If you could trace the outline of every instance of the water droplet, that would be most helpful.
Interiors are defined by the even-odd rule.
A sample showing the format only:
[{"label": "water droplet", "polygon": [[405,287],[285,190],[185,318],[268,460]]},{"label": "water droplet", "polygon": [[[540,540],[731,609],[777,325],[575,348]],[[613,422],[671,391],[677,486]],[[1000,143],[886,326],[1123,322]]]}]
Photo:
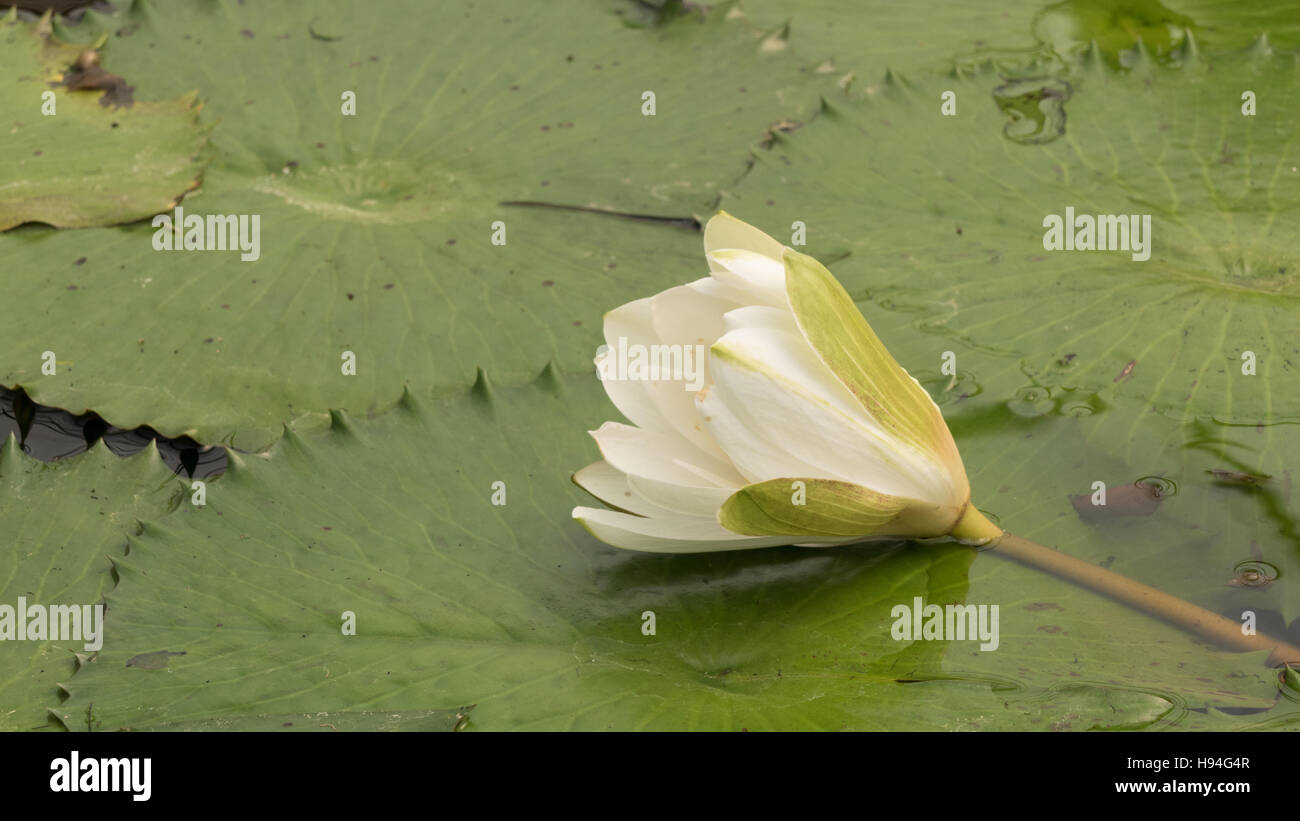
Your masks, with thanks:
[{"label": "water droplet", "polygon": [[1145,476],[1133,482],[1136,485],[1141,485],[1150,488],[1153,494],[1158,498],[1176,495],[1178,491],[1177,484],[1172,480],[1164,477],[1156,476]]},{"label": "water droplet", "polygon": [[979,395],[982,391],[982,387],[970,372],[962,371],[954,375],[945,375],[941,373],[934,373],[919,377],[919,381],[935,402],[941,407]]},{"label": "water droplet", "polygon": [[1040,386],[1030,386],[1019,389],[1016,393],[1015,397],[1007,402],[1007,408],[1020,417],[1035,417],[1045,415],[1054,409],[1056,403],[1052,400],[1048,391]]},{"label": "water droplet", "polygon": [[1234,567],[1234,578],[1227,583],[1232,586],[1254,588],[1266,587],[1278,578],[1279,572],[1277,567],[1269,563],[1253,559],[1240,562]]}]

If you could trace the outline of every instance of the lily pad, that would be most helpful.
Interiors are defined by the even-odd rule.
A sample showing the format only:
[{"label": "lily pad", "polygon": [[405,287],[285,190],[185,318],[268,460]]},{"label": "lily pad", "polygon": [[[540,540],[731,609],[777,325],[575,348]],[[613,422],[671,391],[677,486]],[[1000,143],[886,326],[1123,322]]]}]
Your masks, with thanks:
[{"label": "lily pad", "polygon": [[[154,252],[146,225],[68,232],[29,226],[0,237],[0,253],[33,276],[0,280],[0,301],[25,307],[5,330],[0,382],[23,381],[43,403],[94,408],[118,426],[139,423],[270,450],[231,456],[229,472],[207,485],[205,506],[152,455],[120,462],[101,447],[49,467],[0,451],[0,486],[13,490],[0,522],[19,536],[6,602],[22,591],[109,604],[106,645],[74,666],[73,647],[2,646],[23,677],[0,685],[18,707],[3,726],[41,726],[45,708],[66,729],[420,729],[1254,729],[1298,726],[1300,704],[1257,653],[1230,653],[1054,577],[958,545],[915,543],[671,556],[622,552],[595,542],[568,514],[589,500],[567,477],[597,456],[585,431],[616,415],[591,370],[601,312],[703,273],[698,236],[686,227],[553,206],[676,217],[708,213],[721,191],[729,209],[785,238],[803,220],[812,251],[848,285],[886,348],[929,389],[950,422],[979,506],[1010,530],[1235,618],[1253,608],[1263,632],[1294,625],[1297,534],[1288,474],[1298,452],[1294,382],[1294,130],[1280,101],[1294,99],[1296,65],[1265,52],[1202,59],[1189,47],[1169,70],[1140,48],[1120,72],[1103,59],[1040,80],[977,70],[962,76],[864,84],[865,101],[848,102],[799,54],[798,25],[764,38],[726,8],[636,30],[595,4],[481,4],[419,41],[391,36],[404,4],[323,6],[309,26],[287,9],[224,2],[87,15],[80,37],[114,33],[114,66],[152,97],[199,86],[217,115],[213,167],[185,210],[263,216],[263,257],[253,264],[220,252]],[[1070,206],[1156,217],[1152,257],[1044,252],[1041,220]],[[997,649],[969,640],[896,638],[897,607],[922,603],[999,606]],[[1141,515],[1082,519],[1069,497],[1159,478],[1179,488]],[[115,493],[102,507],[78,498],[103,480]],[[1269,478],[1235,487],[1207,469]],[[191,45],[233,57],[220,64],[191,59]],[[341,116],[341,91],[357,91],[358,117]],[[660,90],[654,119],[639,112],[646,89]],[[941,91],[955,90],[958,116],[942,116]],[[339,372],[342,352],[359,353],[356,377]],[[1243,89],[1258,94],[1257,116],[1241,115]],[[507,245],[490,243],[495,219],[507,222]],[[55,351],[58,373],[40,374],[43,351]],[[1240,370],[1247,349],[1258,356],[1256,376]],[[78,555],[70,581],[61,548]]]},{"label": "lily pad", "polygon": [[[745,173],[750,148],[765,141],[776,124],[806,122],[832,81],[803,71],[789,55],[767,53],[748,27],[721,14],[652,30],[636,30],[581,0],[544,4],[486,2],[446,16],[419,37],[392,37],[392,27],[413,12],[410,3],[317,3],[310,25],[297,8],[231,2],[176,4],[163,12],[141,2],[119,16],[89,12],[74,33],[87,39],[113,32],[114,69],[134,79],[138,96],[165,96],[198,86],[218,123],[212,135],[213,162],[201,187],[181,203],[188,215],[256,215],[261,222],[257,260],[232,250],[158,251],[149,224],[70,235],[38,229],[0,238],[0,251],[15,269],[42,272],[0,282],[3,304],[38,306],[5,326],[0,384],[23,384],[37,402],[70,409],[93,408],[118,427],[150,424],[163,433],[257,449],[272,442],[284,418],[333,407],[364,415],[393,405],[407,382],[449,390],[469,387],[480,365],[505,382],[526,381],[552,359],[572,370],[587,368],[601,339],[596,319],[612,305],[674,284],[684,267],[701,265],[692,215],[711,209],[720,189]],[[51,378],[40,371],[46,350],[71,363]],[[342,374],[346,352],[356,355],[356,376]]]},{"label": "lily pad", "polygon": [[[599,383],[590,375],[560,379],[548,371],[532,386],[493,389],[485,379],[469,394],[438,400],[407,398],[374,421],[333,414],[328,423],[291,430],[266,456],[232,460],[232,471],[209,485],[206,508],[184,503],[173,513],[146,521],[116,566],[122,583],[107,595],[111,611],[105,648],[66,684],[70,697],[56,712],[72,729],[150,729],[291,713],[443,710],[474,703],[469,729],[825,729],[1126,728],[1169,725],[1172,717],[1216,704],[1267,708],[1277,689],[1257,658],[1208,650],[1175,629],[1087,596],[1074,596],[1060,583],[955,545],[794,548],[687,556],[644,555],[601,546],[567,516],[584,497],[560,472],[595,456],[585,433],[611,412]],[[898,604],[977,601],[967,589],[968,571],[985,568],[1014,584],[1018,598],[1003,597],[1003,637],[998,650],[984,653],[970,642],[898,641],[890,635]],[[1072,612],[1046,614],[1070,633],[1057,637],[1036,630],[1038,614],[1016,606],[1022,601],[1063,600]],[[165,672],[128,666],[130,658],[164,648],[174,653]],[[1134,656],[1168,663],[1156,672],[1134,668]],[[1083,679],[1061,670],[1079,652]],[[1114,647],[1117,629],[1133,644]],[[976,669],[971,653],[991,660]],[[350,612],[356,635],[345,634]],[[1026,527],[1045,527],[1038,515]]]},{"label": "lily pad", "polygon": [[[100,443],[76,459],[47,464],[24,456],[12,435],[0,449],[0,527],[6,534],[6,547],[0,554],[0,605],[14,610],[11,616],[27,624],[28,620],[18,614],[19,598],[26,607],[82,607],[102,604],[104,591],[113,588],[112,561],[125,553],[127,533],[136,526],[136,517],[154,517],[165,513],[182,487],[166,478],[168,471],[152,447],[130,459],[122,460]],[[80,657],[92,655],[81,635],[51,640],[18,640],[16,636],[0,642],[0,730],[42,729],[60,726],[51,722],[46,709],[58,705],[62,694],[58,684],[72,678]]]},{"label": "lily pad", "polygon": [[169,100],[133,99],[124,79],[99,66],[99,51],[61,41],[53,32],[48,15],[38,23],[20,22],[13,8],[0,25],[0,108],[7,112],[6,162],[0,172],[0,232],[30,221],[63,228],[81,228],[133,222],[170,208],[189,190],[197,186],[204,165],[200,155],[207,138],[207,129],[200,125],[196,94],[183,92]]},{"label": "lily pad", "polygon": [[1064,70],[1095,53],[1114,67],[1129,66],[1140,60],[1139,49],[1155,60],[1172,64],[1183,59],[1182,49],[1193,43],[1212,51],[1239,49],[1261,42],[1281,50],[1300,46],[1300,4],[1291,0],[1248,6],[1205,0],[1070,0],[1052,3],[1030,0],[999,3],[996,10],[958,0],[929,0],[902,5],[886,0],[806,0],[793,7],[778,0],[741,0],[738,8],[752,23],[803,57],[834,69],[835,76],[871,92],[888,72],[916,77],[991,64],[1010,71],[1036,67]]},{"label": "lily pad", "polygon": [[[1099,63],[1086,70],[1086,91],[1072,98],[1062,138],[1038,145],[1004,137],[1005,116],[989,95],[999,80],[985,73],[910,90],[897,83],[865,102],[837,106],[809,127],[781,137],[772,152],[756,155],[755,169],[723,202],[731,213],[756,212],[764,201],[774,199],[762,228],[805,222],[810,252],[826,260],[854,297],[910,314],[913,324],[933,337],[911,335],[889,347],[901,359],[908,345],[934,364],[955,339],[1023,372],[1020,378],[1046,390],[1091,395],[1108,388],[1141,398],[1147,408],[1183,420],[1212,417],[1224,423],[1268,423],[1300,419],[1294,316],[1300,301],[1300,242],[1291,228],[1300,209],[1300,156],[1290,104],[1298,87],[1295,61],[1243,58],[1188,64],[1176,71],[1151,67],[1118,73]],[[1049,250],[1050,218],[1150,217],[1149,258],[1132,242],[1123,250]],[[943,90],[955,91],[957,116],[941,113]],[[1254,92],[1259,105],[1255,116],[1243,115],[1243,92]]]}]

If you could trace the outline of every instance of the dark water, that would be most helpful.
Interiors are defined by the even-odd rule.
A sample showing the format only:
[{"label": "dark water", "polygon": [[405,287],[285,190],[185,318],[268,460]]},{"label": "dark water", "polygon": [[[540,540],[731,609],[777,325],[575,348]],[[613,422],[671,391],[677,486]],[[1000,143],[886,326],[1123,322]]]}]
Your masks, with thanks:
[{"label": "dark water", "polygon": [[39,460],[49,462],[79,454],[101,439],[112,452],[123,457],[136,454],[154,440],[162,460],[177,474],[200,479],[208,478],[224,472],[227,462],[227,449],[217,446],[205,446],[188,437],[168,438],[147,426],[125,429],[114,426],[93,412],[75,415],[63,410],[36,404],[20,389],[12,390],[0,386],[0,442],[6,441],[12,432],[25,453]]}]

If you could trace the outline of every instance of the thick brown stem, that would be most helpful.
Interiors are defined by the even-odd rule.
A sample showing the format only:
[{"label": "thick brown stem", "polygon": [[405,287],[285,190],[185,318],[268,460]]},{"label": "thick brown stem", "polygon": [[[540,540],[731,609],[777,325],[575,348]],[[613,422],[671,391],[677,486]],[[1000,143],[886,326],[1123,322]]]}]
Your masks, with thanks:
[{"label": "thick brown stem", "polygon": [[1004,532],[985,546],[992,553],[1049,572],[1117,600],[1230,648],[1242,651],[1271,650],[1267,662],[1271,667],[1285,663],[1300,664],[1300,649],[1289,643],[1261,634],[1243,635],[1239,624],[1222,616],[1119,574],[1009,533]]}]

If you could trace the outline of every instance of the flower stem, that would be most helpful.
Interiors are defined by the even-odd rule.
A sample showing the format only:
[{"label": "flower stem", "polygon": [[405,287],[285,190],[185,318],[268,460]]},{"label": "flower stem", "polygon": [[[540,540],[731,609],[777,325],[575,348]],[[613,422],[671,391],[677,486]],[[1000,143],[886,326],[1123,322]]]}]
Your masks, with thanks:
[{"label": "flower stem", "polygon": [[1052,573],[1228,647],[1241,651],[1270,650],[1267,664],[1274,666],[1285,663],[1300,664],[1300,648],[1262,634],[1243,635],[1239,624],[1210,611],[1106,569],[1004,531],[985,546],[990,552],[1035,568]]}]

